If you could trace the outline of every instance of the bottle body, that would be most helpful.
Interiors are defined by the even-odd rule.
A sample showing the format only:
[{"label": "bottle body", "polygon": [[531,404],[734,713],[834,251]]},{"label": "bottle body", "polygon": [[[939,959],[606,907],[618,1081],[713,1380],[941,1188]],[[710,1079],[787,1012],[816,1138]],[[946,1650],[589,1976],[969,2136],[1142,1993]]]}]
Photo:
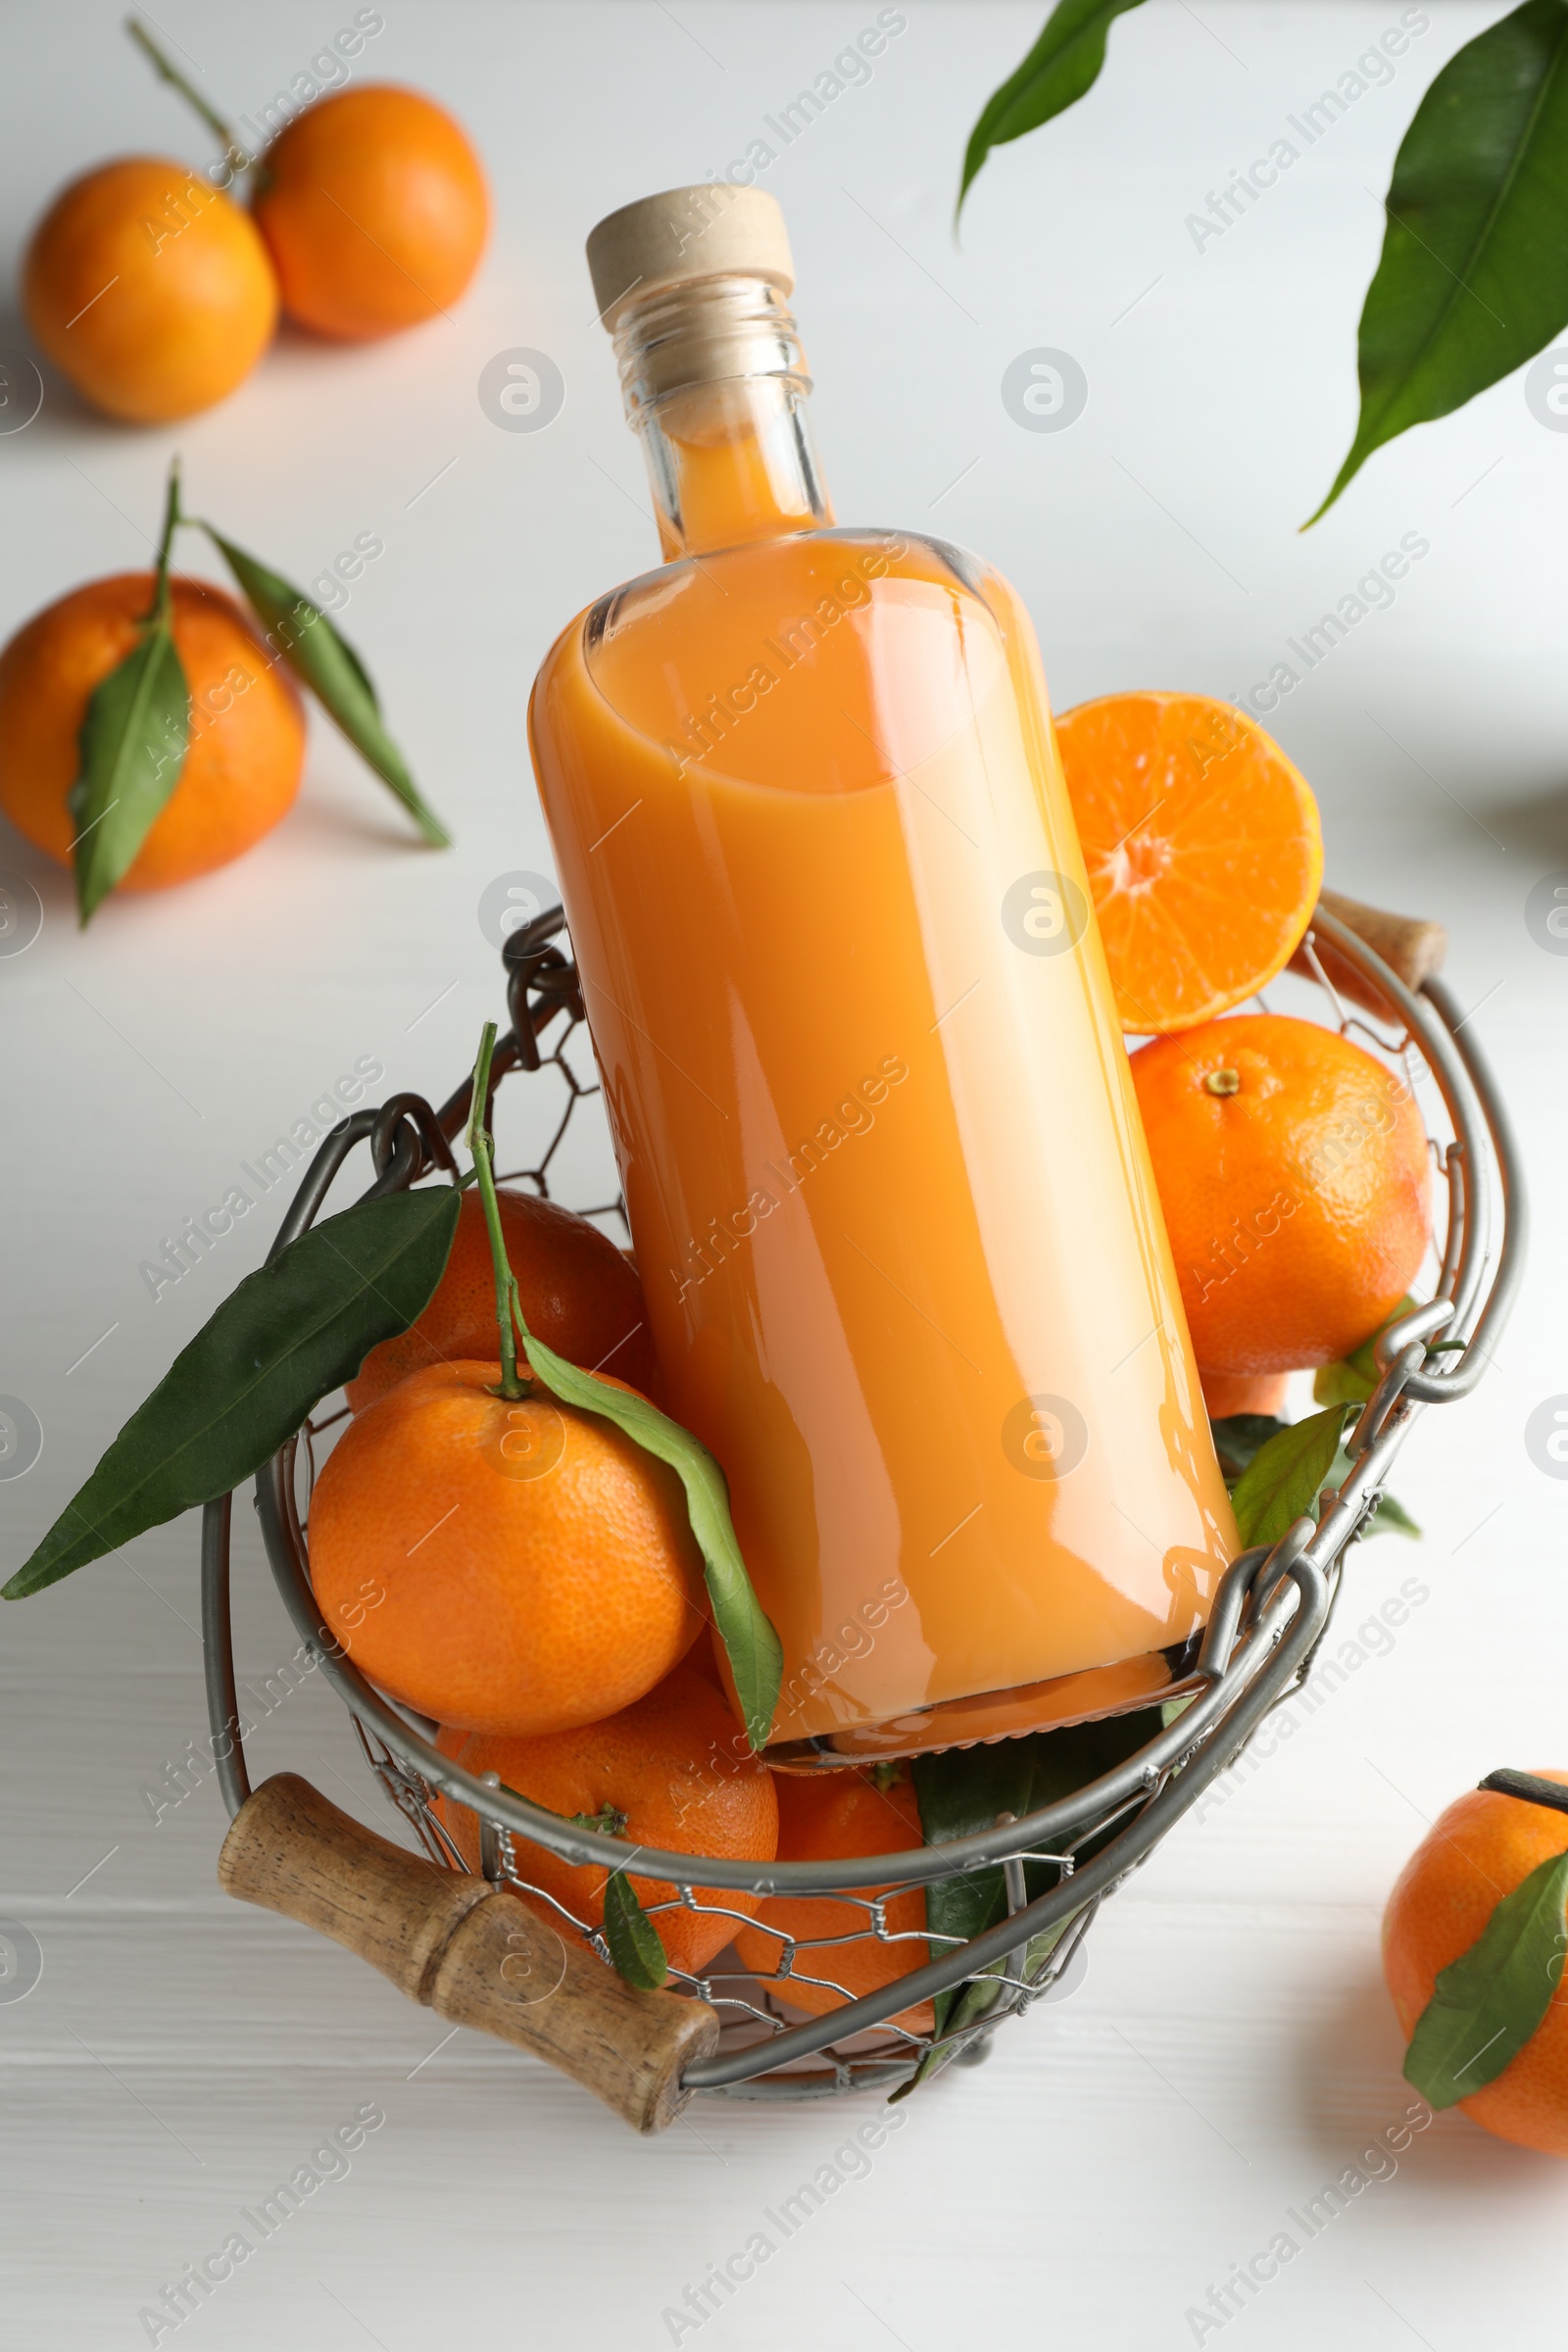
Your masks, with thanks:
[{"label": "bottle body", "polygon": [[956,552],[911,535],[800,528],[672,564],[604,600],[566,629],[542,667],[529,718],[534,759],[593,1033],[667,1407],[724,1465],[742,1552],[786,1652],[774,1741],[825,1739],[849,1753],[994,1736],[1060,1718],[1063,1678],[1089,1677],[1070,1712],[1101,1713],[1169,1683],[1168,1656],[1200,1624],[1236,1536],[1211,1444],[1026,617],[1004,582]]}]

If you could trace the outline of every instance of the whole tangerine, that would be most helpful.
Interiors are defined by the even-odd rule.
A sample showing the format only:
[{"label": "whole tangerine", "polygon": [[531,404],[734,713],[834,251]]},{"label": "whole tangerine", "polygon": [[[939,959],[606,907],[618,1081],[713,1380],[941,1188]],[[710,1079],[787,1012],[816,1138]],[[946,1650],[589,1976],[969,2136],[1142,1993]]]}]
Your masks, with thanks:
[{"label": "whole tangerine", "polygon": [[104,163],[67,185],[32,233],[23,270],[23,302],[28,321],[47,355],[93,405],[122,419],[139,423],[165,421],[195,414],[223,399],[248,375],[272,337],[279,304],[276,278],[264,241],[248,213],[184,166],[164,158],[130,157]]},{"label": "whole tangerine", "polygon": [[367,83],[325,96],[287,123],[262,157],[254,213],[275,265],[284,306],[293,319],[320,335],[348,341],[380,338],[421,322],[445,311],[466,289],[482,254],[489,228],[489,199],[482,166],[459,123],[427,96],[396,85]]},{"label": "whole tangerine", "polygon": [[[867,1886],[852,1896],[769,1896],[759,1905],[755,1925],[741,1928],[735,1938],[740,1957],[784,2002],[816,2016],[882,1989],[928,1961],[924,1889]],[[779,1860],[808,1861],[900,1852],[924,1844],[914,1788],[904,1778],[881,1787],[870,1773],[834,1770],[811,1774],[778,1773]],[[920,2001],[891,2021],[914,2033],[930,2033],[935,2020],[931,2003]],[[866,1903],[877,1896],[885,1897],[883,1917],[890,1940],[876,1936]],[[787,1949],[785,1937],[797,1938],[788,1975],[776,1978]]]},{"label": "whole tangerine", "polygon": [[[1568,1814],[1493,1790],[1473,1789],[1444,1810],[1405,1867],[1390,1896],[1382,1927],[1385,1977],[1407,2041],[1433,1995],[1438,1975],[1479,1941],[1497,1903],[1543,1862],[1568,1849]],[[1457,2103],[1472,2120],[1497,2136],[1548,2154],[1568,2158],[1568,1995],[1559,1983],[1534,2034],[1497,2076]],[[1535,1777],[1568,1784],[1568,1772],[1544,1768]]]},{"label": "whole tangerine", "polygon": [[[301,697],[285,666],[274,659],[234,599],[211,583],[176,576],[172,581],[172,633],[191,698],[190,736],[178,778],[119,888],[160,890],[210,871],[239,857],[280,820],[298,794],[307,737]],[[150,572],[116,575],[88,583],[32,615],[0,654],[0,808],[30,842],[67,865],[77,830],[67,802],[79,765],[78,737],[90,694],[135,646],[155,595],[155,577]]]},{"label": "whole tangerine", "polygon": [[[466,1740],[457,1760],[476,1777],[493,1770],[508,1788],[564,1816],[581,1818],[638,1845],[690,1854],[765,1862],[774,1858],[779,1826],[773,1775],[748,1748],[723,1699],[703,1678],[681,1666],[639,1701],[611,1718],[579,1729],[532,1740],[477,1734]],[[670,1965],[693,1975],[704,1969],[734,1936],[734,1912],[754,1912],[760,1898],[746,1891],[693,1888],[697,1902],[719,1906],[717,1914],[677,1906],[654,1914]],[[573,1865],[542,1846],[515,1835],[512,1842],[518,1874],[588,1927],[601,1925],[607,1873],[598,1865]],[[478,1822],[470,1809],[443,1796],[436,1807],[471,1870],[479,1867]],[[644,1906],[669,1902],[673,1887],[632,1872],[630,1882]],[[559,1930],[567,1924],[549,1902],[532,1902]]]},{"label": "whole tangerine", "polygon": [[[553,1350],[586,1369],[612,1374],[646,1393],[658,1380],[639,1281],[620,1250],[587,1220],[538,1196],[501,1188],[498,1199],[508,1258],[518,1283],[519,1302],[530,1332]],[[409,1330],[373,1348],[345,1393],[352,1410],[360,1412],[412,1371],[439,1362],[488,1358],[497,1346],[495,1278],[482,1203],[476,1192],[465,1193],[452,1251],[433,1297]]]},{"label": "whole tangerine", "polygon": [[363,1672],[406,1703],[449,1726],[533,1738],[594,1722],[636,1701],[676,1665],[705,1625],[703,1565],[678,1476],[601,1415],[554,1400],[540,1388],[520,1403],[499,1397],[500,1364],[468,1360],[432,1366],[405,1378],[348,1424],[316,1484],[308,1529],[312,1582],[325,1620]]},{"label": "whole tangerine", "polygon": [[1339,1033],[1287,1015],[1231,1016],[1151,1043],[1134,1054],[1130,1063],[1198,1363],[1205,1374],[1258,1375],[1335,1362],[1363,1343],[1402,1299],[1425,1255],[1430,1230],[1430,1162],[1422,1119],[1405,1081]]}]

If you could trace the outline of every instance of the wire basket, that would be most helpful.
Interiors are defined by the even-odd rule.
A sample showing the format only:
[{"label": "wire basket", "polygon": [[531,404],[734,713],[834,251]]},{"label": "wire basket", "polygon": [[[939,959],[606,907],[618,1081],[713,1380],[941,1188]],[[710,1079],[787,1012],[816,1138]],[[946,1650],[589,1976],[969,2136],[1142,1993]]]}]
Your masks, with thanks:
[{"label": "wire basket", "polygon": [[[1423,1109],[1447,1213],[1439,1216],[1435,1297],[1391,1326],[1377,1345],[1378,1382],[1347,1441],[1350,1471],[1310,1521],[1229,1564],[1182,1688],[1191,1693],[1141,1750],[1071,1795],[949,1844],[837,1861],[757,1863],[651,1849],[575,1826],[464,1771],[431,1743],[436,1730],[372,1689],[322,1623],[310,1584],[307,1528],[314,1437],[339,1415],[309,1423],[257,1476],[256,1496],[269,1561],[299,1638],[350,1712],[368,1765],[429,1858],[424,1862],[350,1821],[301,1781],[281,1774],[250,1793],[228,1622],[230,1496],[207,1506],[203,1537],[204,1645],[214,1754],[232,1824],[220,1870],[229,1890],[306,1921],[360,1951],[416,1997],[564,2066],[643,2131],[661,2129],[695,2092],[791,2100],[869,2088],[891,2093],[948,2063],[983,2058],[997,2027],[1059,1985],[1102,1903],[1151,1852],[1305,1677],[1330,1622],[1348,1552],[1371,1517],[1395,1455],[1420,1409],[1467,1396],[1489,1361],[1521,1274],[1525,1204],[1507,1121],[1473,1033],[1440,980],[1398,950],[1402,925],[1334,901],[1357,928],[1321,904],[1293,967],[1316,982],[1325,1018],[1408,1074]],[[635,1992],[612,1974],[602,1932],[529,1882],[517,1838],[665,1889],[646,1911],[715,1910],[743,1925],[734,1894],[834,1896],[843,1910],[837,1934],[799,1938],[769,1928],[780,1953],[773,1975],[760,1978],[728,1949],[699,1977],[671,1970],[670,1992]],[[595,1087],[572,1064],[585,1012],[574,967],[553,941],[564,925],[559,908],[513,934],[504,949],[511,1028],[498,1043],[491,1077],[553,1071],[564,1099],[533,1166],[510,1172],[547,1197],[567,1127]],[[454,1167],[451,1145],[470,1113],[467,1080],[439,1110],[411,1093],[352,1115],[319,1148],[273,1246],[273,1253],[311,1225],[349,1153],[368,1144],[378,1197]],[[1007,1916],[970,1940],[889,1924],[893,1893],[979,1871],[1001,1874]],[[867,1997],[852,1998],[834,1969],[846,1945],[870,1938],[923,1947],[926,1961]],[[469,1876],[435,1807],[438,1791],[481,1817],[480,1874]],[[804,1979],[844,1997],[828,2015],[805,2015],[789,1996]],[[961,1986],[938,2030],[919,2030],[918,2006]],[[1366,942],[1371,937],[1406,967],[1404,978]]]}]

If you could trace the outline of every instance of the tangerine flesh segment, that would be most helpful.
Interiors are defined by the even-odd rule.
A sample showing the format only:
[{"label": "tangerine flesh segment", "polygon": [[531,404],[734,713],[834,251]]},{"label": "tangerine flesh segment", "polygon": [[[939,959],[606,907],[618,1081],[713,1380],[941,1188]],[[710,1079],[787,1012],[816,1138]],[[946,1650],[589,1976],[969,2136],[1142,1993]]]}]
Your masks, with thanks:
[{"label": "tangerine flesh segment", "polygon": [[1056,720],[1057,738],[1122,1028],[1130,1034],[1164,1034],[1196,1026],[1248,1000],[1277,975],[1298,945],[1316,903],[1322,876],[1322,841],[1316,802],[1304,778],[1256,721],[1228,704],[1203,696],[1145,691],[1108,696],[1077,706]]}]

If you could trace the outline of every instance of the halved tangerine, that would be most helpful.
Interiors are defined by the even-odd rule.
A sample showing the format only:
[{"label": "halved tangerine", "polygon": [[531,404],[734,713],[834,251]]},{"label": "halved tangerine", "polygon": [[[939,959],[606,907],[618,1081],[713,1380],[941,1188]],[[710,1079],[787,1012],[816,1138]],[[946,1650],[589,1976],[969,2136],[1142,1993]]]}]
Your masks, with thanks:
[{"label": "halved tangerine", "polygon": [[1324,858],[1316,800],[1301,774],[1255,720],[1231,705],[1204,696],[1142,691],[1108,696],[1077,706],[1057,719],[1056,731],[1122,1028],[1133,1034],[1163,1034],[1195,1027],[1246,1001],[1281,972],[1305,931],[1318,897]]}]

